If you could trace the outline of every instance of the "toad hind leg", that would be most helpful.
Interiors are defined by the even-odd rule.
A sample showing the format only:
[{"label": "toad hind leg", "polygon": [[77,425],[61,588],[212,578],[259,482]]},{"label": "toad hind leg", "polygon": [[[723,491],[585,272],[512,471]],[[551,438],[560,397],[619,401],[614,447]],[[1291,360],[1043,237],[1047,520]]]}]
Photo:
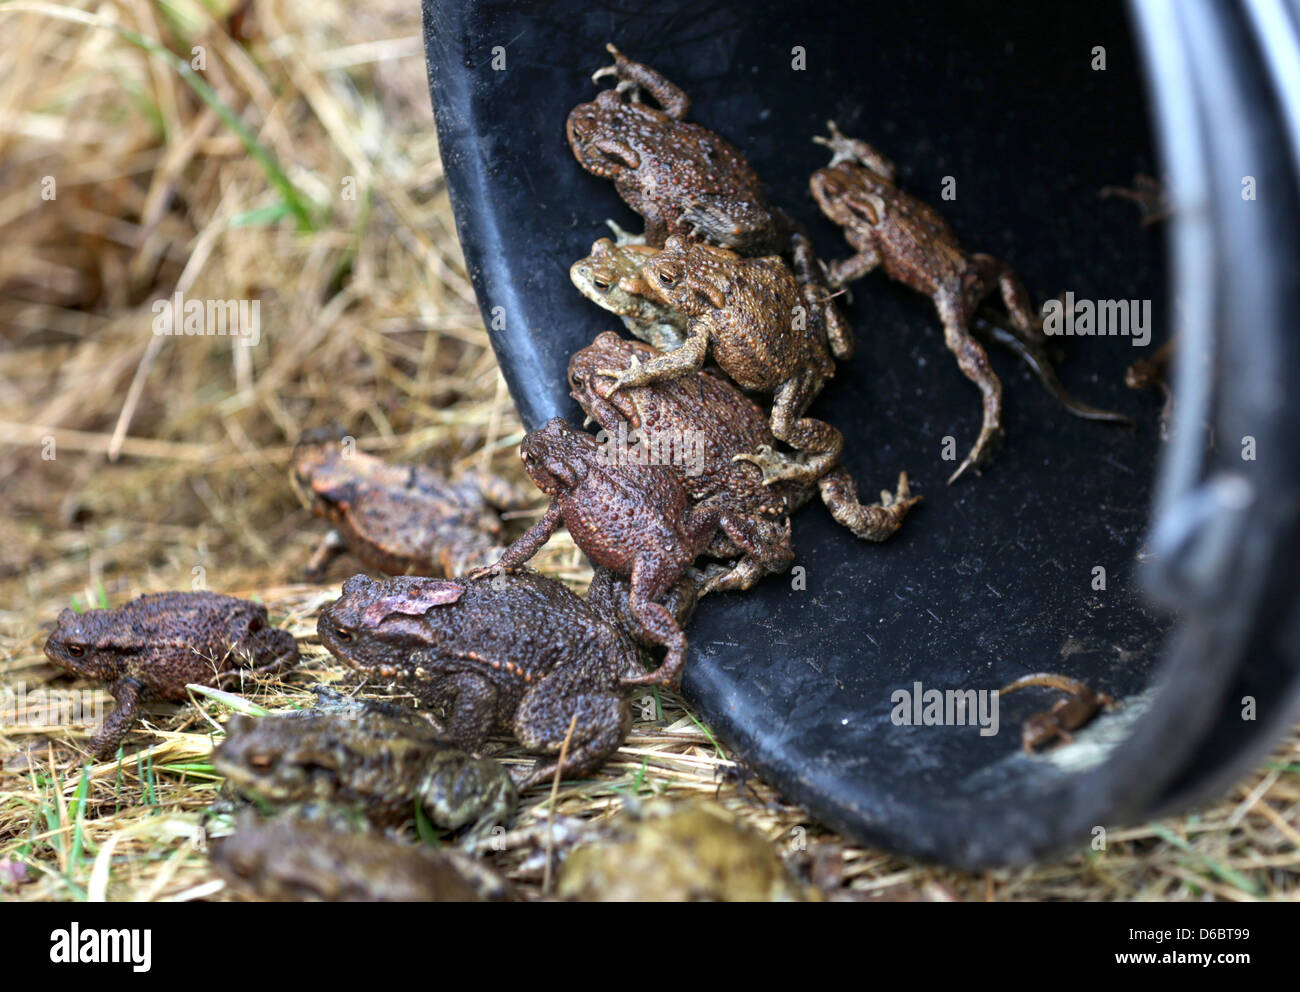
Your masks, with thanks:
[{"label": "toad hind leg", "polygon": [[1012,321],[1012,327],[1024,341],[1035,340],[1046,343],[1040,323],[1030,304],[1027,292],[1013,269],[1000,259],[984,253],[976,253],[969,258],[973,267],[974,277],[969,284],[966,305],[972,314],[989,294],[996,288],[1000,293],[1003,304]]},{"label": "toad hind leg", "polygon": [[1027,292],[1014,271],[1002,261],[986,254],[974,254],[971,259],[978,274],[973,293],[966,301],[971,313],[976,313],[980,304],[996,285],[1000,290],[1002,301],[1010,320],[1008,327],[994,320],[984,310],[979,318],[995,341],[1013,352],[1037,376],[1044,387],[1068,412],[1083,419],[1132,424],[1131,419],[1122,414],[1092,406],[1073,397],[1065,388],[1056,373],[1048,353],[1048,340],[1042,329],[1042,319],[1032,310]]},{"label": "toad hind leg", "polygon": [[764,247],[767,234],[766,218],[749,215],[744,211],[738,211],[734,214],[728,213],[721,207],[692,197],[686,204],[681,215],[682,222],[692,225],[692,236],[743,254],[749,254]]},{"label": "toad hind leg", "polygon": [[447,733],[457,745],[468,750],[476,750],[493,727],[497,700],[497,689],[489,680],[468,672],[461,672],[443,681],[438,687],[438,694],[449,700],[448,712],[445,727]]},{"label": "toad hind leg", "polygon": [[956,358],[959,368],[966,377],[978,386],[982,394],[982,425],[977,440],[965,458],[947,481],[950,485],[972,467],[977,471],[987,461],[993,446],[1001,437],[1001,383],[991,366],[986,352],[970,333],[969,326],[972,311],[961,298],[935,301],[943,325],[946,345]]},{"label": "toad hind leg", "polygon": [[1132,425],[1133,421],[1127,415],[1093,406],[1078,399],[1067,390],[1057,375],[1045,346],[1033,340],[1027,340],[1018,332],[1008,328],[992,316],[982,310],[976,319],[976,326],[988,339],[1012,352],[1037,378],[1050,395],[1069,413],[1081,419]]},{"label": "toad hind leg", "polygon": [[[576,674],[553,673],[545,678],[527,693],[518,708],[514,722],[514,734],[522,746],[529,751],[557,756],[551,760],[540,759],[518,785],[520,791],[551,780],[559,769],[562,777],[581,777],[600,767],[625,740],[632,722],[631,709],[618,691],[591,691]],[[558,757],[575,714],[577,718],[562,767]]]},{"label": "toad hind leg", "polygon": [[730,566],[710,567],[698,589],[698,596],[702,598],[713,593],[725,591],[744,591],[749,589],[768,572],[753,555],[746,554]]},{"label": "toad hind leg", "polygon": [[[299,656],[296,640],[290,632],[281,628],[270,626],[261,629],[222,659],[221,664],[242,661],[246,663],[216,672],[210,684],[222,688],[243,687],[245,680],[273,675],[297,664]],[[261,665],[251,666],[246,662],[271,654],[271,660]]]},{"label": "toad hind leg", "polygon": [[843,450],[843,436],[836,428],[824,422],[803,416],[803,412],[821,389],[823,378],[815,373],[807,372],[782,384],[775,391],[769,427],[776,438],[797,449],[803,457],[792,458],[776,453],[766,445],[757,452],[737,454],[732,460],[750,461],[763,471],[762,485],[788,480],[803,483],[815,482],[836,464]]},{"label": "toad hind leg", "polygon": [[859,538],[876,542],[885,540],[896,532],[911,509],[922,498],[911,494],[906,472],[900,472],[896,492],[882,491],[880,504],[865,505],[859,502],[856,484],[847,471],[841,468],[827,474],[819,482],[820,494],[828,510],[836,521],[850,530]]},{"label": "toad hind leg", "polygon": [[789,517],[780,522],[772,520],[725,513],[720,520],[721,528],[736,546],[744,552],[743,556],[729,568],[711,572],[699,588],[700,597],[716,592],[749,590],[763,575],[784,573],[794,561],[794,551],[790,542]]},{"label": "toad hind leg", "polygon": [[805,302],[810,310],[820,312],[825,328],[828,346],[836,359],[845,360],[852,358],[855,351],[855,340],[852,328],[840,311],[828,287],[824,285],[823,268],[808,237],[800,231],[791,236],[791,249],[793,253],[793,268]]},{"label": "toad hind leg", "polygon": [[628,606],[632,618],[639,628],[637,634],[654,643],[666,648],[667,652],[659,668],[643,675],[620,679],[623,685],[665,684],[674,685],[679,679],[685,660],[687,641],[671,612],[657,601],[667,592],[667,584],[651,578],[651,566],[644,558],[636,562],[631,573]]},{"label": "toad hind leg", "polygon": [[634,103],[639,100],[638,88],[647,90],[668,116],[681,121],[689,114],[691,102],[687,94],[648,65],[628,59],[610,42],[605,48],[615,59],[614,64],[597,70],[592,76],[593,82],[612,75],[619,80],[617,88],[620,93],[631,92]]}]

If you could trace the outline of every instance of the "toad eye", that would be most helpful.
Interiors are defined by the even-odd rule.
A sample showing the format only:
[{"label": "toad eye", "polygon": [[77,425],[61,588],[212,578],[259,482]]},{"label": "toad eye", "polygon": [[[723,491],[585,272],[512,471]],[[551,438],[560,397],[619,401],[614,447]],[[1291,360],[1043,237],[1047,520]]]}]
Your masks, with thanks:
[{"label": "toad eye", "polygon": [[271,769],[274,763],[271,755],[262,753],[250,755],[248,762],[252,768],[262,771],[266,771]]},{"label": "toad eye", "polygon": [[662,270],[658,270],[656,274],[660,284],[666,287],[671,287],[676,281],[676,274]]},{"label": "toad eye", "polygon": [[336,628],[335,635],[340,642],[349,643],[353,640],[353,633],[347,628]]},{"label": "toad eye", "polygon": [[605,292],[610,288],[611,284],[608,280],[598,277],[592,277],[592,284],[598,291]]},{"label": "toad eye", "polygon": [[70,644],[67,648],[68,654],[78,658],[84,656],[85,650],[83,646],[75,644]]}]

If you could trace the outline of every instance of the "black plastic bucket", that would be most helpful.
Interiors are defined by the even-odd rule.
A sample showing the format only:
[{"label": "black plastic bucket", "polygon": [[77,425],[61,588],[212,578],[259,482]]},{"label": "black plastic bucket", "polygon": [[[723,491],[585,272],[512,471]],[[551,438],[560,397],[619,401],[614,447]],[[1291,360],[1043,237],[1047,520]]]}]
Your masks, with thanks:
[{"label": "black plastic bucket", "polygon": [[[1300,311],[1300,20],[1293,5],[1184,2],[1073,5],[953,4],[616,3],[601,5],[425,2],[426,46],[442,156],[466,261],[513,397],[530,429],[556,414],[581,422],[564,381],[568,355],[618,323],[571,288],[566,272],[613,219],[632,229],[636,222],[609,184],[584,172],[571,157],[562,129],[568,110],[596,92],[588,75],[606,62],[605,41],[661,71],[694,98],[692,117],[742,148],[779,201],[808,225],[823,258],[849,254],[840,234],[817,214],[806,180],[827,158],[810,140],[831,117],[899,162],[902,187],[941,206],[967,248],[1008,259],[1040,300],[1070,289],[1080,298],[1151,300],[1156,339],[1178,332],[1173,440],[1159,441],[1156,398],[1126,389],[1124,369],[1144,352],[1121,337],[1073,338],[1061,376],[1077,396],[1134,415],[1137,431],[1070,419],[1009,355],[993,356],[1005,390],[1006,445],[984,475],[946,487],[945,437],[964,450],[978,427],[978,397],[946,353],[931,303],[877,274],[856,285],[849,312],[860,347],[812,409],[846,434],[846,463],[866,493],[884,487],[904,467],[926,500],[890,543],[865,546],[810,506],[794,522],[802,581],[772,577],[748,593],[710,597],[692,622],[685,694],[736,753],[827,824],[861,841],[968,866],[1018,861],[1220,790],[1295,720],[1300,694],[1300,442],[1300,353],[1293,317]],[[899,691],[994,689],[1031,670],[1069,674],[1124,701],[1062,748],[1032,757],[1021,752],[1016,727],[1051,698],[1028,691],[1004,698],[996,736],[969,726],[900,726],[892,700]],[[1133,207],[1097,194],[1142,172],[1164,174],[1175,210],[1168,223],[1141,229]],[[944,178],[956,179],[957,199],[939,202]]]}]

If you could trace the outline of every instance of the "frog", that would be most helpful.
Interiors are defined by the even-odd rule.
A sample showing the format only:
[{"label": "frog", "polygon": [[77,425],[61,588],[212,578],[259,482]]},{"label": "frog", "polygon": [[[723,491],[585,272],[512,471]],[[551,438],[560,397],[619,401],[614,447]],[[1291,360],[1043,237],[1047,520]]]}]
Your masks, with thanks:
[{"label": "frog", "polygon": [[[671,234],[703,240],[747,255],[783,252],[789,240],[789,215],[773,207],[755,170],[739,150],[712,131],[686,120],[692,103],[686,93],[649,66],[626,58],[612,43],[605,46],[615,61],[592,74],[594,83],[614,77],[616,88],[602,90],[594,100],[577,105],[566,118],[566,135],[576,159],[589,173],[612,180],[622,199],[645,220],[645,244],[659,248]],[[655,108],[641,100],[646,93],[659,105]]]},{"label": "frog", "polygon": [[960,371],[981,390],[983,423],[975,443],[947,481],[952,485],[969,471],[981,472],[1002,436],[1002,387],[983,347],[971,333],[971,324],[982,301],[997,290],[1010,318],[1010,331],[1039,349],[1046,340],[1020,279],[1006,263],[987,254],[968,254],[962,250],[951,227],[935,208],[897,188],[895,164],[866,142],[845,136],[832,120],[828,125],[829,137],[817,136],[812,140],[832,150],[831,164],[812,173],[809,188],[823,215],[841,227],[855,255],[829,265],[829,280],[833,288],[841,288],[881,266],[890,277],[931,298],[940,316],[946,345],[956,358]]},{"label": "frog", "polygon": [[141,703],[149,700],[178,701],[188,699],[188,683],[222,688],[244,679],[278,673],[298,663],[297,643],[291,633],[270,624],[264,605],[208,591],[147,593],[115,609],[95,609],[80,613],[64,608],[43,648],[52,665],[70,674],[107,683],[117,707],[90,741],[91,752],[100,760],[115,754],[138,717]]},{"label": "frog", "polygon": [[[811,498],[815,490],[811,484],[787,481],[764,487],[760,469],[738,455],[776,445],[762,407],[721,376],[708,370],[613,393],[599,369],[621,369],[653,361],[660,353],[651,346],[606,331],[571,357],[568,374],[571,396],[611,436],[621,429],[678,440],[682,456],[673,463],[692,501],[721,506],[720,530],[705,553],[712,558],[740,560],[708,574],[698,594],[749,590],[762,576],[785,572],[795,559],[790,532],[790,515]],[[881,503],[865,507],[858,499],[856,483],[841,465],[817,480],[817,489],[834,518],[864,540],[883,541],[896,532],[919,497],[911,494],[906,471],[900,473],[896,493],[883,492]]]},{"label": "frog", "polygon": [[[528,570],[449,580],[408,576],[378,581],[360,574],[343,583],[342,597],[320,612],[317,629],[322,644],[346,665],[362,673],[394,681],[424,704],[446,713],[445,731],[458,746],[477,753],[490,731],[510,731],[522,746],[542,757],[516,782],[520,793],[555,777],[580,777],[597,769],[623,743],[632,722],[622,684],[644,671],[636,645],[563,584]],[[559,758],[573,718],[575,725],[562,764]]]},{"label": "frog", "polygon": [[619,242],[603,237],[592,244],[591,254],[571,265],[570,276],[573,285],[588,299],[620,317],[629,333],[663,351],[672,350],[681,346],[686,337],[687,317],[647,293],[642,269],[646,262],[658,254],[657,249],[628,241],[622,230]]},{"label": "frog", "polygon": [[661,800],[648,803],[636,811],[625,810],[603,826],[595,838],[569,852],[560,870],[556,894],[564,900],[613,902],[632,901],[679,902],[820,901],[820,893],[794,879],[770,843],[761,833],[716,803],[700,800],[680,803]]},{"label": "frog", "polygon": [[[832,425],[804,416],[804,411],[836,371],[832,354],[847,358],[852,352],[852,340],[839,331],[811,285],[797,282],[793,272],[778,255],[744,259],[734,252],[673,236],[644,268],[648,291],[690,318],[685,343],[647,363],[635,362],[628,368],[600,368],[599,374],[612,378],[611,392],[693,374],[701,369],[710,354],[722,371],[743,390],[773,395],[769,422],[772,435],[801,453],[793,458],[769,448],[740,455],[762,469],[764,486],[781,481],[812,482],[829,471],[842,454],[843,436]],[[806,254],[800,264],[812,264]]]},{"label": "frog", "polygon": [[472,824],[465,835],[470,841],[511,820],[518,801],[514,784],[503,765],[489,758],[475,758],[450,740],[443,727],[411,709],[368,700],[357,700],[325,687],[317,687],[318,703],[311,708],[259,717],[234,714],[225,726],[225,738],[212,755],[214,768],[238,792],[275,805],[309,802],[357,806],[377,825],[396,825],[408,821],[417,802],[434,825],[453,831]]},{"label": "frog", "polygon": [[520,510],[526,505],[526,496],[504,479],[484,472],[469,471],[452,480],[429,466],[411,463],[392,463],[361,451],[332,427],[306,432],[295,448],[292,478],[302,501],[332,526],[304,571],[308,581],[321,581],[331,560],[347,550],[368,567],[387,574],[418,574],[442,577],[461,574],[500,556],[502,524],[498,511]]},{"label": "frog", "polygon": [[1052,673],[1032,673],[1016,679],[999,690],[999,696],[1024,688],[1033,686],[1059,689],[1069,694],[1069,698],[1060,699],[1048,710],[1032,715],[1022,725],[1021,740],[1022,750],[1029,755],[1050,745],[1073,743],[1071,732],[1085,725],[1103,708],[1111,709],[1115,704],[1114,699],[1104,692],[1097,692],[1085,683],[1068,676]]},{"label": "frog", "polygon": [[518,898],[511,887],[488,867],[454,848],[431,849],[402,844],[391,838],[361,830],[345,830],[318,820],[290,814],[265,819],[247,808],[238,815],[234,832],[214,842],[210,854],[211,864],[233,889],[271,901],[450,902],[509,901]]},{"label": "frog", "polygon": [[631,579],[627,606],[639,638],[666,648],[663,663],[654,671],[622,680],[624,684],[678,684],[684,667],[687,647],[686,636],[663,600],[711,542],[719,525],[720,507],[693,506],[676,472],[668,465],[625,463],[615,444],[603,445],[590,435],[570,427],[562,418],[553,418],[542,427],[527,434],[519,446],[526,473],[551,500],[543,516],[509,547],[492,569],[510,571],[521,567],[541,549],[562,522],[590,561]]}]

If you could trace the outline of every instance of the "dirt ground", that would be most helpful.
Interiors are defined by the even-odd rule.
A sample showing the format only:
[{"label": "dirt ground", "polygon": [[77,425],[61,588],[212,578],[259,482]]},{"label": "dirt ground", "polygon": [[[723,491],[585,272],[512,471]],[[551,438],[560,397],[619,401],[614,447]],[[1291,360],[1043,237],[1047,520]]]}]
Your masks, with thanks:
[{"label": "dirt ground", "polygon": [[[234,19],[204,3],[115,0],[106,4],[18,2],[0,6],[0,463],[0,690],[26,691],[30,710],[0,727],[0,899],[232,899],[207,862],[201,814],[220,788],[208,758],[226,708],[215,701],[149,707],[152,747],[122,764],[91,762],[83,751],[88,728],[32,723],[35,689],[88,690],[85,701],[107,700],[101,688],[60,678],[41,653],[50,625],[63,607],[118,606],[141,592],[202,587],[257,599],[299,639],[304,662],[289,675],[250,687],[249,698],[271,709],[301,701],[313,684],[349,678],[315,639],[315,616],[357,564],[344,558],[318,586],[299,580],[324,526],[299,505],[286,476],[290,450],[302,429],[337,421],[368,450],[398,459],[491,469],[526,485],[514,450],[522,434],[486,340],[456,241],[429,108],[417,5],[405,0],[258,0]],[[835,895],[892,900],[1243,900],[1300,898],[1300,738],[1294,735],[1218,802],[1184,818],[1111,830],[1108,847],[1022,868],[970,874],[919,864],[842,841],[760,783],[745,777],[678,697],[664,692],[658,712],[639,716],[628,742],[594,779],[528,795],[519,822],[524,829],[554,814],[598,821],[619,811],[628,795],[715,798],[754,825],[801,870],[814,861]],[[264,338],[254,347],[227,338],[154,335],[154,303],[179,292],[200,299],[259,299]],[[590,572],[562,532],[534,565],[581,590]],[[520,871],[528,843],[489,856],[531,894],[541,894],[541,879]],[[504,761],[526,759],[504,738],[494,743]],[[540,510],[514,515],[516,533]]]}]

